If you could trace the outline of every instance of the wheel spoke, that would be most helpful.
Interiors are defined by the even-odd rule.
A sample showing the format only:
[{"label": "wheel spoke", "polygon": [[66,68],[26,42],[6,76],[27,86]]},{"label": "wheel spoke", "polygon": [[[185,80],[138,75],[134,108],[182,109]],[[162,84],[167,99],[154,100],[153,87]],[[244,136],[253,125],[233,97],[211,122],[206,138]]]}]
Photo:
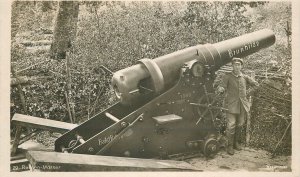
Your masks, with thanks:
[{"label": "wheel spoke", "polygon": [[[209,114],[215,126],[214,119],[221,113],[221,109],[222,110],[227,111],[228,109],[221,107],[217,105],[218,100],[216,96],[212,93],[208,93],[206,86],[205,85],[203,86],[204,94],[200,99],[198,103],[191,103],[189,104],[195,106],[199,107],[198,110],[199,118],[196,123],[197,126],[205,116],[209,116]],[[219,110],[215,115],[213,111],[213,110]]]}]

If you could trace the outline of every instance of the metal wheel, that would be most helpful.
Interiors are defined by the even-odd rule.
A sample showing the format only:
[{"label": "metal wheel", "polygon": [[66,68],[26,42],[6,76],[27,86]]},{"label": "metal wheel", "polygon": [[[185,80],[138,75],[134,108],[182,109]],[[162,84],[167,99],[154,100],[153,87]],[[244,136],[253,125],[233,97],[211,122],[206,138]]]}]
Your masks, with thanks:
[{"label": "metal wheel", "polygon": [[214,137],[210,137],[208,138],[204,141],[203,148],[203,153],[206,157],[211,158],[213,158],[217,153],[219,149],[219,144],[216,138]]}]

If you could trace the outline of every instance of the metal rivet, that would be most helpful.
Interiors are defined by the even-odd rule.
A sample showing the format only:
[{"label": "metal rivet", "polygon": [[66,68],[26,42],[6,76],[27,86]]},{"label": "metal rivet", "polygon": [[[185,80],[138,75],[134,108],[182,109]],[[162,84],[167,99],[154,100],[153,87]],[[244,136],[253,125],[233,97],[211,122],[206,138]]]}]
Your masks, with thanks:
[{"label": "metal rivet", "polygon": [[93,147],[89,147],[88,150],[89,152],[93,152],[94,150],[94,148]]},{"label": "metal rivet", "polygon": [[130,157],[130,151],[125,151],[124,154],[125,156]]},{"label": "metal rivet", "polygon": [[123,128],[127,126],[127,123],[125,122],[121,122],[121,127],[123,127]]}]

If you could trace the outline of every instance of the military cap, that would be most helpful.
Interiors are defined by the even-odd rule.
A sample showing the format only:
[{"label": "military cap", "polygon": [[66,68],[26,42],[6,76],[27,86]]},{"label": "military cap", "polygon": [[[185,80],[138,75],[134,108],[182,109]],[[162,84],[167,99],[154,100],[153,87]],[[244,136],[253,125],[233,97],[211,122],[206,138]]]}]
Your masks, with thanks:
[{"label": "military cap", "polygon": [[239,62],[243,65],[244,64],[243,59],[234,57],[232,60],[232,63],[237,62]]}]

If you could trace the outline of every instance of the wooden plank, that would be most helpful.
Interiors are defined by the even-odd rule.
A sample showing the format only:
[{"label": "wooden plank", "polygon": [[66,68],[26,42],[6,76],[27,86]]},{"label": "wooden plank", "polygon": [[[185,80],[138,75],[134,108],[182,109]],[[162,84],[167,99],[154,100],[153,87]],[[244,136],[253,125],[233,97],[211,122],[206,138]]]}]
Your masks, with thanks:
[{"label": "wooden plank", "polygon": [[15,160],[10,163],[10,170],[11,172],[15,172],[28,171],[29,169],[29,161],[26,159],[17,159],[19,160]]},{"label": "wooden plank", "polygon": [[153,118],[156,122],[156,123],[160,124],[164,124],[168,123],[175,122],[182,120],[182,117],[179,116],[174,114],[168,114],[170,115],[166,115],[154,117]]},{"label": "wooden plank", "polygon": [[24,159],[26,158],[24,153],[19,153],[15,155],[10,157],[10,160],[13,161],[17,160]]},{"label": "wooden plank", "polygon": [[35,82],[39,80],[53,78],[52,76],[35,77],[34,77],[20,76],[17,78],[11,78],[11,81],[10,85],[13,86],[20,84],[29,84]]},{"label": "wooden plank", "polygon": [[[246,128],[246,146],[249,146],[250,142],[251,134],[251,111],[248,111],[246,115],[247,115]],[[250,106],[250,110],[251,108],[253,103],[252,96],[250,96],[249,100]],[[255,72],[251,72],[251,76],[249,76],[253,79],[255,79]]]},{"label": "wooden plank", "polygon": [[78,126],[77,124],[73,124],[64,122],[47,119],[36,117],[19,114],[15,114],[12,119],[12,123],[15,125],[19,126],[35,128],[39,129],[46,130],[63,133],[68,131]]},{"label": "wooden plank", "polygon": [[49,148],[39,143],[30,140],[26,142],[18,147],[17,154],[13,156],[12,155],[10,159],[10,163],[11,171],[13,172],[26,171],[30,170],[29,163],[29,162],[26,158],[26,152],[31,150],[40,151],[53,151],[53,149],[51,148]]},{"label": "wooden plank", "polygon": [[79,154],[63,153],[53,152],[31,151],[26,152],[26,156],[32,166],[32,170],[47,171],[201,171],[190,164],[181,161],[167,160],[147,159],[131,158],[123,157],[105,156],[91,155]]},{"label": "wooden plank", "polygon": [[11,150],[11,155],[15,155],[17,150],[18,145],[19,145],[21,133],[22,133],[22,129],[21,126],[16,126],[16,131],[14,140]]}]

